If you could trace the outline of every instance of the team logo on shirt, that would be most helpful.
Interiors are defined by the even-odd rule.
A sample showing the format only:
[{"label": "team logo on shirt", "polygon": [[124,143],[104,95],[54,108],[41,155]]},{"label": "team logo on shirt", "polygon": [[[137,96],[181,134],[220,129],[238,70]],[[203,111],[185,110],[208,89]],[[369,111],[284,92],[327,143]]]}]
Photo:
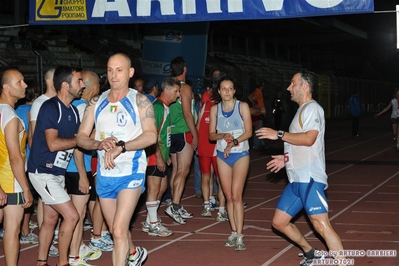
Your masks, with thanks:
[{"label": "team logo on shirt", "polygon": [[53,168],[53,164],[49,161],[46,162],[46,167],[49,168]]},{"label": "team logo on shirt", "polygon": [[72,119],[70,115],[68,115],[68,121],[72,121],[70,120]]},{"label": "team logo on shirt", "polygon": [[111,105],[110,107],[110,111],[111,113],[115,113],[117,110],[117,106],[115,106]]},{"label": "team logo on shirt", "polygon": [[122,127],[126,125],[127,123],[127,114],[123,111],[121,111],[117,113],[117,122],[118,126]]}]

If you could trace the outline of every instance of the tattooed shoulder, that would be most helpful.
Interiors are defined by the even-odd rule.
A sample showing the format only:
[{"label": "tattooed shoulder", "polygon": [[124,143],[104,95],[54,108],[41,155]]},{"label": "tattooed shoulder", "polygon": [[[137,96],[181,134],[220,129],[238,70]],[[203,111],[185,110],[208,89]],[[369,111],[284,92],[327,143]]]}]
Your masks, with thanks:
[{"label": "tattooed shoulder", "polygon": [[139,112],[143,115],[141,115],[141,120],[144,121],[148,118],[155,118],[153,106],[152,104],[146,96],[142,94],[137,94],[136,99],[137,107],[143,111]]},{"label": "tattooed shoulder", "polygon": [[96,96],[92,97],[89,101],[89,104],[87,105],[96,105],[96,104],[98,101],[100,96]]}]

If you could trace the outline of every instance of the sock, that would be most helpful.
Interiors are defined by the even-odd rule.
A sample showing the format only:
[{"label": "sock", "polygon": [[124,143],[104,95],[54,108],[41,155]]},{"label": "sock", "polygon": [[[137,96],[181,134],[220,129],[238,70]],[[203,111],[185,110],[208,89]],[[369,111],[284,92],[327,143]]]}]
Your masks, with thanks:
[{"label": "sock", "polygon": [[304,252],[304,256],[309,259],[313,259],[314,257],[315,248],[312,248],[310,251],[306,252]]},{"label": "sock", "polygon": [[109,234],[109,232],[107,229],[106,231],[102,231],[101,234],[101,236],[105,236],[105,235]]},{"label": "sock", "polygon": [[225,212],[225,207],[223,206],[224,207],[219,207],[219,213],[224,214]]},{"label": "sock", "polygon": [[210,202],[208,201],[204,201],[203,206],[204,204],[204,208],[208,208],[210,204]]},{"label": "sock", "polygon": [[172,204],[172,208],[176,211],[178,211],[181,207],[181,205],[173,203]]},{"label": "sock", "polygon": [[157,212],[159,205],[158,206],[157,201],[147,201],[146,203],[146,207],[148,212],[147,219],[147,223],[152,223],[152,224],[157,222]]},{"label": "sock", "polygon": [[216,200],[214,196],[210,196],[210,202],[213,204],[217,203],[216,202]]}]

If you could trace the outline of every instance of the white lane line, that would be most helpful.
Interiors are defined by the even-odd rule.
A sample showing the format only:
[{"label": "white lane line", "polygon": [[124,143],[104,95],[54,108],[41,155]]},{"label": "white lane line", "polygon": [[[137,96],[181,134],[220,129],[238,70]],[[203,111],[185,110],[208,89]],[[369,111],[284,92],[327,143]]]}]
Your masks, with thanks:
[{"label": "white lane line", "polygon": [[386,235],[391,234],[393,233],[390,231],[364,231],[352,230],[348,230],[344,233],[351,234],[382,234]]}]

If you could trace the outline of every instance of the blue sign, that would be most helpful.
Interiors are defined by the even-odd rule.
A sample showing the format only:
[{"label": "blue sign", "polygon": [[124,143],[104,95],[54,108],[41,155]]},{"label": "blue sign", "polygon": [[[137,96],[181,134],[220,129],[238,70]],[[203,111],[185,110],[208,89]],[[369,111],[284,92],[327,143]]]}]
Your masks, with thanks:
[{"label": "blue sign", "polygon": [[30,25],[79,24],[127,24],[173,22],[194,22],[201,21],[265,19],[304,17],[374,12],[374,0],[111,0],[30,0],[30,17],[29,21]]},{"label": "blue sign", "polygon": [[204,75],[206,59],[208,28],[208,23],[204,22],[196,23],[175,23],[159,24],[154,27],[152,23],[145,27],[145,35],[143,39],[142,68],[142,75],[146,77],[150,77],[156,80],[160,83],[167,77],[171,76],[170,61],[177,56],[182,56],[186,62],[187,70],[187,74],[186,79],[194,82],[194,91],[197,92],[201,90]]}]

